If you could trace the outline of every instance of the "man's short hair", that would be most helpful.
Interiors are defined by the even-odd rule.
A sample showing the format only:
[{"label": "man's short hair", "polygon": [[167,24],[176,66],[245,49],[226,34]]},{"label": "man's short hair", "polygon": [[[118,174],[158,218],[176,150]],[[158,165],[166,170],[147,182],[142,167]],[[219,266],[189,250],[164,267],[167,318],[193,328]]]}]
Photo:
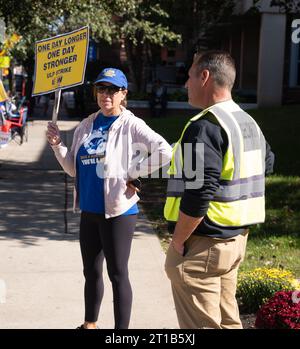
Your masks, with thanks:
[{"label": "man's short hair", "polygon": [[194,59],[194,63],[197,68],[198,73],[199,73],[206,69],[210,72],[214,81],[217,85],[221,87],[225,87],[231,90],[234,84],[236,73],[235,64],[233,59],[229,53],[224,51],[209,51],[202,53],[196,53]]}]

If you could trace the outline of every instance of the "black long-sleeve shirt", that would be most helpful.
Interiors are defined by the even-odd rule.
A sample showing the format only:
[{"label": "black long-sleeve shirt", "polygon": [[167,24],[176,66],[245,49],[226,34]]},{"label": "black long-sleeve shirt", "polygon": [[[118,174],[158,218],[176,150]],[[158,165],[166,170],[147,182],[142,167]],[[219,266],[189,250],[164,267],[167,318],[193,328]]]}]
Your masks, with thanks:
[{"label": "black long-sleeve shirt", "polygon": [[[195,171],[196,165],[196,160],[200,161],[196,148],[197,143],[204,143],[204,181],[202,187],[197,189],[185,189],[183,196],[181,200],[180,210],[187,215],[194,217],[205,217],[193,233],[197,235],[204,235],[221,238],[227,238],[238,235],[244,231],[245,227],[221,227],[213,223],[206,215],[209,205],[219,187],[220,176],[222,171],[223,159],[228,147],[228,141],[227,134],[219,124],[216,119],[211,113],[207,113],[205,116],[191,123],[186,130],[181,143],[183,156],[184,156],[184,143],[192,143],[192,166]],[[266,174],[273,173],[274,155],[271,151],[268,143],[266,143]],[[195,180],[195,178],[187,178],[183,170],[183,177],[185,182]]]}]

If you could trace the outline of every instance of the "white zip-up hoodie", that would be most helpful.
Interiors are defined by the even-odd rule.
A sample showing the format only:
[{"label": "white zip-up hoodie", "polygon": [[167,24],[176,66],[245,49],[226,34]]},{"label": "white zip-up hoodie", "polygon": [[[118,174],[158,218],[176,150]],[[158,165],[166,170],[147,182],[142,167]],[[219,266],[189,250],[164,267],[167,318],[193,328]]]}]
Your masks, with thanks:
[{"label": "white zip-up hoodie", "polygon": [[[154,131],[141,119],[137,117],[123,106],[121,113],[108,131],[104,169],[104,189],[105,217],[109,218],[121,215],[134,205],[140,199],[135,191],[125,185],[129,179],[134,179],[140,176],[145,176],[159,169],[170,161],[172,153],[172,148],[161,136]],[[80,147],[92,132],[93,122],[101,111],[98,111],[82,121],[76,128],[74,133],[72,146],[70,152],[62,142],[58,145],[52,147],[56,157],[65,172],[71,176],[76,178],[76,156]],[[74,186],[74,204],[73,209],[75,210],[78,201],[76,189]]]}]

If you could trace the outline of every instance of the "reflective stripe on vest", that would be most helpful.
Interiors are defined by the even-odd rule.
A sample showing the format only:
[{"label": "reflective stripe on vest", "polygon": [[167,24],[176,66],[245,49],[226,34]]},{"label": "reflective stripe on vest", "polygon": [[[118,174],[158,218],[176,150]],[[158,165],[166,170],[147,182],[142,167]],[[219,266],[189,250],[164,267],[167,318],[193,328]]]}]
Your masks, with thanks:
[{"label": "reflective stripe on vest", "polygon": [[167,196],[170,197],[180,197],[183,195],[184,189],[185,187],[184,182],[182,179],[178,179],[174,178],[175,177],[171,175],[167,185]]},{"label": "reflective stripe on vest", "polygon": [[[220,179],[219,188],[215,194],[213,201],[210,202],[207,216],[216,224],[222,226],[243,226],[263,222],[265,217],[265,203],[264,199],[265,185],[265,152],[266,146],[264,137],[259,127],[253,119],[233,102],[230,102],[231,105],[224,103],[219,103],[205,110],[190,120],[184,129],[179,140],[175,145],[169,173],[175,176],[183,167],[182,155],[180,152],[180,157],[181,161],[176,161],[175,152],[181,151],[181,141],[185,131],[192,121],[199,119],[208,112],[212,113],[226,133],[228,138],[228,148],[223,160],[223,165]],[[167,199],[164,211],[165,217],[168,220],[176,221],[178,217],[181,197],[184,191],[184,183],[182,179],[172,175],[168,182],[167,195]]]},{"label": "reflective stripe on vest", "polygon": [[225,202],[229,202],[251,198],[256,197],[263,196],[265,190],[264,175],[259,175],[257,176],[229,181],[221,181],[220,186],[216,193],[215,192],[214,201]]}]

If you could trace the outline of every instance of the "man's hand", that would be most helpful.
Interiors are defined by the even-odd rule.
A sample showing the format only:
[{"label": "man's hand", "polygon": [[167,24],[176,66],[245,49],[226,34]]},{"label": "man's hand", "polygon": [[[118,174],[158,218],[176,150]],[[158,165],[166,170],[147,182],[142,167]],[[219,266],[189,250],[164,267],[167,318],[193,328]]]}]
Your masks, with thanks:
[{"label": "man's hand", "polygon": [[184,245],[180,243],[175,242],[177,241],[172,240],[171,243],[173,247],[179,254],[183,256],[184,252]]},{"label": "man's hand", "polygon": [[203,218],[204,217],[192,217],[185,214],[181,211],[179,211],[179,216],[174,232],[172,242],[171,242],[175,250],[182,255],[184,254],[184,244],[185,242],[190,236],[196,228],[201,222]]}]

